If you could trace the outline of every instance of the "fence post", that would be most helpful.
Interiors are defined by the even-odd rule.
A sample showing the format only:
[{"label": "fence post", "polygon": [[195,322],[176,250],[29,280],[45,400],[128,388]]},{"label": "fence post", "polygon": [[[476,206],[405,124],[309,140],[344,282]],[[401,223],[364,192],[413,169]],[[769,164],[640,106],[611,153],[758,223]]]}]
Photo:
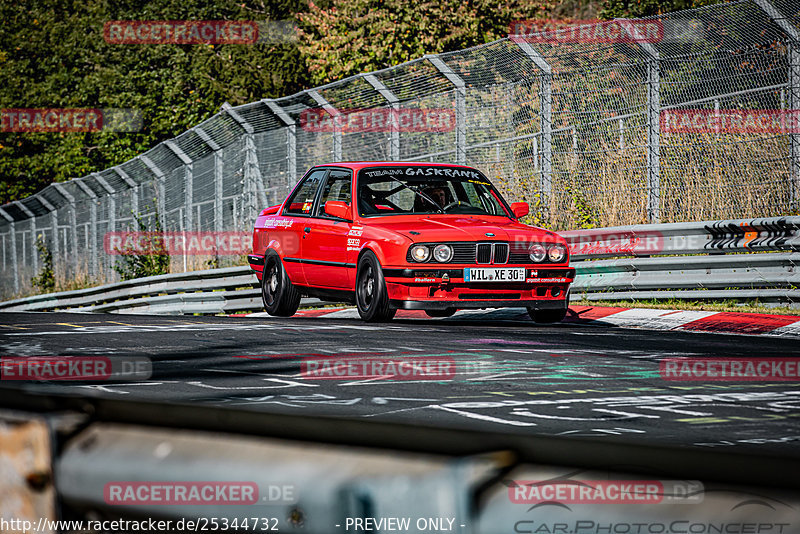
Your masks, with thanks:
[{"label": "fence post", "polygon": [[266,195],[258,161],[257,150],[255,144],[254,134],[255,130],[244,118],[240,116],[232,106],[226,102],[222,107],[223,111],[236,121],[245,131],[243,138],[245,155],[244,168],[244,179],[246,191],[244,200],[247,204],[243,206],[243,215],[252,223],[260,210],[259,205],[263,208],[267,204]]},{"label": "fence post", "polygon": [[90,215],[89,238],[89,242],[90,248],[89,253],[91,258],[90,265],[90,274],[97,277],[98,271],[97,228],[97,195],[83,181],[83,179],[75,179],[74,181],[89,198]]},{"label": "fence post", "polygon": [[36,245],[36,226],[34,213],[20,201],[15,201],[13,204],[17,206],[26,216],[30,220],[31,238],[32,267],[34,275],[38,274],[38,251]]},{"label": "fence post", "polygon": [[140,190],[138,184],[130,178],[124,170],[117,166],[112,169],[117,173],[117,175],[131,188],[131,210],[137,217],[139,213],[139,208],[138,203]]},{"label": "fence post", "polygon": [[[296,151],[296,126],[295,121],[273,100],[269,99],[265,99],[261,101],[285,124],[286,128],[287,175],[286,186],[287,187],[286,194],[287,195],[297,180]],[[277,199],[282,201],[282,198]]]},{"label": "fence post", "polygon": [[[70,216],[69,225],[70,231],[69,229],[70,240],[72,244],[72,253],[68,255],[72,257],[75,268],[75,276],[77,276],[78,255],[77,238],[77,223],[75,199],[66,189],[61,183],[54,183],[53,187],[66,199],[69,204],[69,210]],[[64,254],[67,255],[67,248],[65,244]]]},{"label": "fence post", "polygon": [[649,223],[660,223],[660,112],[661,108],[660,97],[660,54],[640,33],[639,29],[628,20],[620,19],[615,19],[623,29],[647,56],[647,158],[648,180],[648,201],[647,206]]},{"label": "fence post", "polygon": [[[542,203],[546,207],[550,205],[549,201],[552,189],[552,67],[541,54],[536,51],[529,42],[525,41],[524,37],[511,38],[531,60],[541,73],[540,80],[540,112],[541,150],[541,181]],[[535,153],[537,148],[535,144]]]},{"label": "fence post", "polygon": [[49,212],[51,217],[51,224],[53,239],[52,248],[51,252],[54,258],[53,267],[55,271],[55,265],[60,259],[58,237],[58,225],[57,212],[55,208],[47,199],[40,195],[35,196]]},{"label": "fence post", "polygon": [[162,231],[166,231],[166,213],[165,200],[166,195],[165,188],[165,181],[166,177],[163,171],[158,167],[145,155],[142,155],[138,157],[153,173],[156,177],[156,189],[157,215]]},{"label": "fence post", "polygon": [[192,231],[193,227],[193,212],[192,208],[193,196],[193,162],[189,156],[176,144],[169,140],[164,143],[182,162],[185,167],[185,179],[184,218],[183,223],[185,231]]},{"label": "fence post", "polygon": [[15,221],[4,209],[0,208],[0,215],[9,223],[11,247],[11,256],[12,274],[14,286],[14,292],[19,294],[19,274],[16,247],[16,236]]},{"label": "fence post", "polygon": [[333,155],[334,161],[342,161],[342,133],[338,118],[342,114],[339,110],[330,104],[316,89],[306,91],[307,94],[325,110],[331,115],[334,129],[333,146]]},{"label": "fence post", "polygon": [[425,55],[424,57],[443,75],[455,86],[456,138],[456,163],[462,165],[466,164],[466,89],[465,83],[462,78],[455,73],[438,55]]},{"label": "fence post", "polygon": [[214,191],[213,208],[214,232],[222,232],[223,212],[222,208],[223,190],[223,168],[224,162],[222,157],[220,145],[206,132],[198,125],[192,129],[201,139],[214,153]]},{"label": "fence post", "polygon": [[[768,0],[753,0],[782,31],[786,33],[788,38],[787,47],[788,85],[788,109],[790,114],[798,113],[800,106],[800,30]],[[790,144],[790,197],[789,201],[790,209],[794,211],[800,210],[800,133],[793,130],[788,133]]]},{"label": "fence post", "polygon": [[[373,74],[365,74],[364,79],[389,103],[393,113],[398,113],[400,106],[400,99],[393,93]],[[398,117],[394,117],[390,122],[390,141],[389,160],[396,161],[400,159],[399,152],[400,141],[399,136],[399,124]]]},{"label": "fence post", "polygon": [[[107,203],[107,225],[106,232],[112,232],[116,231],[116,190],[108,184],[108,182],[98,173],[93,173],[92,176],[105,191],[108,194],[103,197]],[[105,254],[105,248],[104,249],[104,257],[106,261],[103,262],[105,267],[109,267],[111,260],[109,256]],[[105,238],[104,236],[103,241],[105,247]]]}]

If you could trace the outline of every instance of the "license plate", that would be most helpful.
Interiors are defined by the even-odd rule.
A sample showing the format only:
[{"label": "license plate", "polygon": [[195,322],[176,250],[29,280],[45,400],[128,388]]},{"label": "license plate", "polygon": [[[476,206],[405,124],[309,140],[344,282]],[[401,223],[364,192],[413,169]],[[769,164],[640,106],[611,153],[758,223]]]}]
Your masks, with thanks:
[{"label": "license plate", "polygon": [[465,282],[525,282],[525,268],[464,268],[464,278]]}]

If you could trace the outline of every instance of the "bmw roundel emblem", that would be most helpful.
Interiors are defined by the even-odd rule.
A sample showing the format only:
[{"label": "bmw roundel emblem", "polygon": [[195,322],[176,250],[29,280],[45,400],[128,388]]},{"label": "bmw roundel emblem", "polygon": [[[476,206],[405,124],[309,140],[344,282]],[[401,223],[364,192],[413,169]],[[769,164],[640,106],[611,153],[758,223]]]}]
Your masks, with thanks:
[{"label": "bmw roundel emblem", "polygon": [[490,237],[494,237],[495,235],[494,233],[488,232],[484,234],[486,235],[484,236]]}]

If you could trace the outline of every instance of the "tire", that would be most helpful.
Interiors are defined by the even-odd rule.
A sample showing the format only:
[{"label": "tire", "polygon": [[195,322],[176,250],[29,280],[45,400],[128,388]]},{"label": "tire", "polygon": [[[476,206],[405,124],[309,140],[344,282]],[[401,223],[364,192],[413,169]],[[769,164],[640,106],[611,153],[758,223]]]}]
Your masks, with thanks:
[{"label": "tire", "polygon": [[371,322],[383,322],[391,320],[396,313],[396,309],[390,307],[386,285],[380,264],[374,253],[367,250],[358,261],[355,292],[356,296],[356,303],[359,314],[364,321]]},{"label": "tire", "polygon": [[532,308],[528,308],[528,313],[532,320],[537,324],[552,323],[556,323],[562,321],[565,317],[567,312],[567,308],[559,309],[554,309],[536,310]]},{"label": "tire", "polygon": [[455,314],[457,308],[445,308],[447,309],[435,310],[425,310],[425,312],[429,317],[436,318],[442,318],[449,317]]},{"label": "tire", "polygon": [[265,262],[261,284],[262,298],[266,312],[272,316],[289,317],[295,314],[299,306],[301,295],[292,284],[288,277],[281,261],[277,254],[273,253],[268,255]]}]

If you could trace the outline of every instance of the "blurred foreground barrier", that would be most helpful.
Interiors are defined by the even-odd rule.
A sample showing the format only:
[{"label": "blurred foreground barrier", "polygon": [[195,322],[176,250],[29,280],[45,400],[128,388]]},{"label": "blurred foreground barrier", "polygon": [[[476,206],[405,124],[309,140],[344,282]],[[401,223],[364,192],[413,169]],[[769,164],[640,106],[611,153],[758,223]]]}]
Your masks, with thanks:
[{"label": "blurred foreground barrier", "polygon": [[[149,519],[172,522],[156,529],[166,531],[209,530],[273,531],[314,533],[347,532],[457,532],[462,533],[555,532],[591,533],[624,532],[800,532],[800,485],[796,476],[800,466],[797,456],[748,454],[715,448],[685,447],[580,438],[439,427],[309,415],[280,414],[202,405],[183,405],[46,394],[6,389],[0,397],[0,418],[6,410],[48,420],[55,444],[51,462],[60,518],[101,521]],[[745,525],[759,524],[760,531]]]},{"label": "blurred foreground barrier", "polygon": [[[571,293],[572,300],[688,299],[692,300],[755,299],[768,305],[800,306],[800,273],[796,268],[800,261],[800,217],[771,218],[630,226],[561,232],[568,241],[577,275]],[[89,312],[156,314],[223,314],[262,310],[262,302],[257,280],[248,266],[235,267],[149,277],[80,290],[40,295],[0,303],[0,311],[40,311],[73,310]],[[305,299],[303,305],[318,303],[317,299]]]}]

